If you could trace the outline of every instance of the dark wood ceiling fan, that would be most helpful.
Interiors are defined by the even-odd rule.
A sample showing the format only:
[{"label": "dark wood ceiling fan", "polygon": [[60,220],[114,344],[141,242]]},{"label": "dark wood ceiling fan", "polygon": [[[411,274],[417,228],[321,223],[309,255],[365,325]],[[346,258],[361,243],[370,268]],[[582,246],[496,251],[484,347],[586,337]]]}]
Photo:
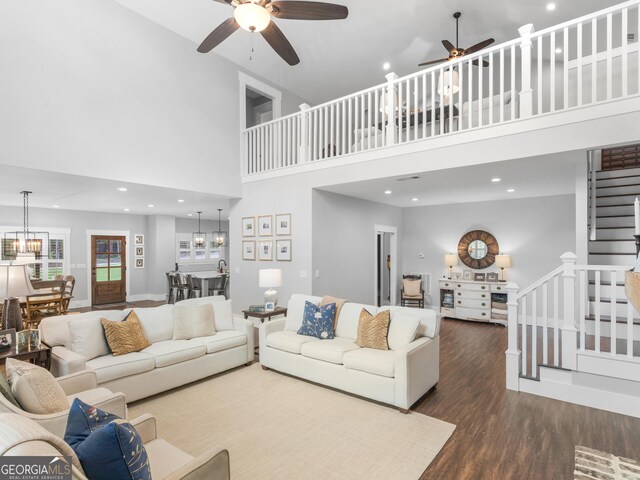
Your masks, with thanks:
[{"label": "dark wood ceiling fan", "polygon": [[[429,61],[419,64],[419,66],[427,66],[453,60],[479,51],[485,48],[495,42],[494,38],[489,38],[470,47],[465,49],[459,47],[459,20],[461,16],[461,12],[457,12],[452,15],[456,22],[456,40],[455,47],[449,40],[443,40],[442,43],[445,48],[449,53],[449,57],[436,60]],[[479,65],[479,61],[475,59],[472,63],[477,66]],[[483,60],[483,66],[485,67],[489,66],[489,63]]]},{"label": "dark wood ceiling fan", "polygon": [[215,48],[237,30],[241,28],[251,32],[259,32],[271,47],[291,66],[298,64],[300,60],[293,47],[275,23],[271,20],[272,16],[279,19],[300,20],[337,20],[347,18],[349,12],[347,7],[340,5],[310,1],[287,0],[283,1],[259,0],[214,0],[234,7],[234,15],[225,21],[209,34],[198,48],[199,52],[206,53]]}]

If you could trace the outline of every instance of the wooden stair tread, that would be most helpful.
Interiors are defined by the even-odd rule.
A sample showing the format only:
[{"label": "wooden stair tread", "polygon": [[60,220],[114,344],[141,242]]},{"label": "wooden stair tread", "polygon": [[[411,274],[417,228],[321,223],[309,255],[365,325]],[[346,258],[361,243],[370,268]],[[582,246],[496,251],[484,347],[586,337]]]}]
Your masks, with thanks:
[{"label": "wooden stair tread", "polygon": [[624,194],[606,195],[602,195],[598,196],[597,194],[597,198],[610,198],[621,197],[636,196],[640,196],[640,193],[626,193]]}]

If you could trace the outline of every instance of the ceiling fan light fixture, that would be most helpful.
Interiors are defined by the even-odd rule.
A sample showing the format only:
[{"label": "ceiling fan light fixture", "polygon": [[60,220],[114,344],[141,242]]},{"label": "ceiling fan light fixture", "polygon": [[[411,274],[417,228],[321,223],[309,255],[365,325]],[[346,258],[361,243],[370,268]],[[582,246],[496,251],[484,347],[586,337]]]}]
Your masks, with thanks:
[{"label": "ceiling fan light fixture", "polygon": [[252,32],[260,32],[266,29],[271,21],[271,16],[268,10],[252,1],[247,2],[239,5],[234,9],[234,17],[237,23],[245,30]]},{"label": "ceiling fan light fixture", "polygon": [[450,96],[459,92],[459,74],[457,70],[446,70],[440,74],[438,81],[437,88],[437,93],[443,96]]}]

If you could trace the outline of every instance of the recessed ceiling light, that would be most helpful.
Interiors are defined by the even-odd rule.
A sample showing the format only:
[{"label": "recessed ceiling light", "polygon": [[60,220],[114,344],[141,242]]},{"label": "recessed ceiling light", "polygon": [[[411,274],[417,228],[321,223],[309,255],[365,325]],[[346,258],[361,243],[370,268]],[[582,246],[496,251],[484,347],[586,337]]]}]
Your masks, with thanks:
[{"label": "recessed ceiling light", "polygon": [[51,207],[55,208],[59,208],[59,206],[58,205],[54,205]]},{"label": "recessed ceiling light", "polygon": [[150,208],[154,208],[156,206],[152,204],[150,204],[146,205]]},{"label": "recessed ceiling light", "polygon": [[556,8],[556,4],[554,3],[549,3],[546,5],[546,9],[549,11],[554,11]]},{"label": "recessed ceiling light", "polygon": [[127,190],[127,188],[125,187],[120,187],[116,189],[119,191],[124,192],[128,191]]},{"label": "recessed ceiling light", "polygon": [[412,199],[413,202],[417,202],[418,200],[419,199],[415,197],[413,198]]},{"label": "recessed ceiling light", "polygon": [[126,212],[129,212],[131,210],[128,208],[124,208],[125,213]]},{"label": "recessed ceiling light", "polygon": [[390,64],[389,62],[385,62],[383,65],[383,69],[385,70],[389,70],[390,68]]},{"label": "recessed ceiling light", "polygon": [[180,199],[179,198],[178,203],[183,203],[186,201],[184,199]]},{"label": "recessed ceiling light", "polygon": [[384,192],[387,196],[388,195],[392,194],[392,191],[391,190],[387,190]]},{"label": "recessed ceiling light", "polygon": [[562,48],[556,48],[555,51],[556,54],[561,54],[563,52]]},{"label": "recessed ceiling light", "polygon": [[494,183],[500,182],[501,180],[501,178],[499,178],[495,177],[497,178],[493,178],[490,180]]},{"label": "recessed ceiling light", "polygon": [[194,215],[191,213],[190,213],[186,216],[191,217]]},{"label": "recessed ceiling light", "polygon": [[507,190],[508,193],[512,193],[515,192],[515,189],[511,188]]}]

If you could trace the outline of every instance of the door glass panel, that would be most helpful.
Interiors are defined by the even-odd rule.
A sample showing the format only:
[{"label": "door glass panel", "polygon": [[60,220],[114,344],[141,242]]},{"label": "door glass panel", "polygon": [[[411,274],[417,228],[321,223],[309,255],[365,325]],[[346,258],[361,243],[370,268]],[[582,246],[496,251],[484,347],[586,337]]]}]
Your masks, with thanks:
[{"label": "door glass panel", "polygon": [[110,257],[110,266],[121,266],[121,255],[119,254],[114,254],[112,253]]},{"label": "door glass panel", "polygon": [[109,250],[109,241],[107,240],[96,240],[96,252],[99,253],[107,253]]},{"label": "door glass panel", "polygon": [[110,254],[107,253],[103,254],[97,254],[96,257],[96,267],[98,268],[103,267],[107,267],[108,265],[109,259],[109,255]]},{"label": "door glass panel", "polygon": [[111,240],[110,243],[110,252],[113,253],[121,253],[121,241],[119,240]]},{"label": "door glass panel", "polygon": [[122,271],[121,267],[112,267],[108,270],[110,270],[110,281],[120,281],[122,277]]},{"label": "door glass panel", "polygon": [[109,279],[109,269],[107,268],[97,268],[96,271],[96,281],[99,282],[107,282]]}]

